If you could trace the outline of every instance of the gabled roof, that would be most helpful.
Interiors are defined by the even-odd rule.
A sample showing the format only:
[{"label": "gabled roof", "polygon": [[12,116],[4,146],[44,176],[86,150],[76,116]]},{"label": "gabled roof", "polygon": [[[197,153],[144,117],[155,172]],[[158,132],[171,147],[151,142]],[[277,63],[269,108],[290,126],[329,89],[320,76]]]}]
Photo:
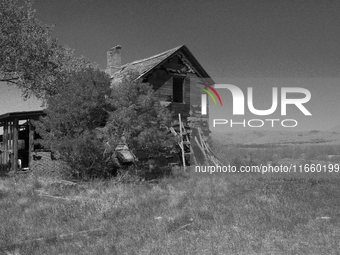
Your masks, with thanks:
[{"label": "gabled roof", "polygon": [[139,60],[124,65],[114,74],[120,76],[129,70],[133,69],[138,71],[139,75],[137,79],[144,77],[152,71],[156,67],[166,62],[166,60],[181,51],[185,56],[195,68],[201,77],[206,78],[210,78],[210,77],[190,51],[185,45],[182,45],[151,57]]}]

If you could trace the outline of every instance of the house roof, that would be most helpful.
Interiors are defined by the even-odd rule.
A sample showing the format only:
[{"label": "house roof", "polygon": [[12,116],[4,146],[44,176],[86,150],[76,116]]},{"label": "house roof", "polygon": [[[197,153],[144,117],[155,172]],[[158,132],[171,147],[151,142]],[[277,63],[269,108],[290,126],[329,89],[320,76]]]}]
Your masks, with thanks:
[{"label": "house roof", "polygon": [[13,112],[7,113],[0,115],[0,122],[17,118],[20,120],[33,117],[37,117],[43,115],[44,115],[44,111],[40,110],[38,111],[29,111]]},{"label": "house roof", "polygon": [[179,52],[182,52],[185,56],[195,68],[201,77],[206,78],[210,78],[209,74],[206,72],[194,56],[190,51],[185,45],[182,45],[166,51],[162,53],[144,59],[138,60],[124,65],[113,75],[116,76],[116,75],[120,76],[125,73],[129,70],[133,69],[139,72],[137,79],[144,77],[152,71],[156,67],[164,63],[170,57],[174,55]]}]

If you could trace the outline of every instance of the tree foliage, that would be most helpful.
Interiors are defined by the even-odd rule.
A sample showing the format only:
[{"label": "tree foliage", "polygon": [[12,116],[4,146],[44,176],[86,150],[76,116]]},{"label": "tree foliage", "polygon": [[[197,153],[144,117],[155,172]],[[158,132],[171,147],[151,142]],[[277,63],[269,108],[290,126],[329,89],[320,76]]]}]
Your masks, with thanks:
[{"label": "tree foliage", "polygon": [[161,106],[159,101],[152,96],[154,92],[150,85],[143,83],[135,79],[138,75],[132,72],[124,77],[119,84],[115,85],[112,89],[112,93],[109,101],[115,111],[110,112],[109,119],[106,127],[107,129],[106,138],[112,149],[119,142],[122,136],[124,136],[129,147],[135,152],[142,151],[151,156],[158,157],[165,153],[167,148],[171,148],[174,144],[174,138],[167,128],[171,125],[172,115],[169,110]]},{"label": "tree foliage", "polygon": [[[52,27],[44,24],[37,19],[33,7],[33,0],[24,0],[24,5],[20,6],[18,0],[1,0],[0,5],[0,80],[16,85],[21,88],[24,97],[28,97],[32,94],[46,102],[46,116],[36,123],[37,131],[44,138],[41,142],[43,146],[59,153],[61,158],[68,164],[73,171],[89,174],[102,173],[112,168],[112,162],[108,156],[124,135],[129,146],[133,151],[143,151],[156,157],[164,154],[164,148],[170,148],[173,144],[173,137],[166,128],[171,123],[171,115],[169,111],[161,106],[159,102],[153,98],[153,91],[149,85],[135,81],[136,75],[132,72],[110,91],[110,78],[83,57],[79,58],[74,57],[74,51],[58,44],[57,40],[51,37]],[[100,133],[98,129],[107,123]]]},{"label": "tree foliage", "polygon": [[41,143],[46,148],[50,148],[59,154],[61,159],[69,165],[73,172],[83,173],[89,174],[106,172],[108,166],[104,153],[104,144],[97,128],[104,125],[107,118],[110,107],[105,98],[110,92],[110,78],[104,73],[98,69],[92,68],[85,68],[83,70],[71,73],[64,79],[56,81],[56,89],[54,94],[47,97],[47,107],[45,111],[46,116],[41,118],[39,122],[35,123],[38,132],[42,137]]},{"label": "tree foliage", "polygon": [[158,100],[153,97],[154,92],[150,85],[134,80],[135,75],[127,75],[120,84],[110,88],[110,79],[106,74],[96,68],[88,68],[71,74],[64,80],[57,80],[56,87],[56,93],[47,98],[46,116],[41,118],[36,124],[38,133],[42,136],[42,145],[59,153],[61,158],[69,165],[73,172],[79,172],[84,175],[103,175],[116,170],[115,148],[124,136],[127,144],[133,152],[141,151],[154,157],[158,157],[168,153],[175,143],[174,138],[167,128],[171,124],[172,116],[169,110],[161,106]]},{"label": "tree foliage", "polygon": [[90,66],[90,64],[83,58],[75,58],[73,50],[64,47],[58,44],[57,40],[51,37],[52,27],[44,24],[35,17],[35,11],[32,6],[34,1],[30,0],[24,1],[24,6],[19,6],[18,0],[2,0],[0,3],[0,81],[4,81],[18,86],[23,92],[23,96],[28,97],[33,94],[39,98],[44,99],[45,95],[55,93],[55,79],[63,79],[69,72]]}]

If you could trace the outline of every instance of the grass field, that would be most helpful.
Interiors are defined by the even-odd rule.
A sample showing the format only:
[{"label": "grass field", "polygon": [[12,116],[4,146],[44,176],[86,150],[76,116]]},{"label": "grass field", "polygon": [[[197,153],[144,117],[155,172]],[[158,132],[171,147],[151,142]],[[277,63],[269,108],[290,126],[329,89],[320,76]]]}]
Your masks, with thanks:
[{"label": "grass field", "polygon": [[216,176],[201,178],[173,178],[163,179],[159,183],[129,184],[120,184],[114,181],[98,181],[68,185],[56,182],[47,178],[38,178],[32,175],[0,179],[0,253],[7,254],[339,254],[340,246],[340,182],[336,180],[319,181],[305,180],[260,179],[261,175],[247,174],[227,174],[222,177]]}]

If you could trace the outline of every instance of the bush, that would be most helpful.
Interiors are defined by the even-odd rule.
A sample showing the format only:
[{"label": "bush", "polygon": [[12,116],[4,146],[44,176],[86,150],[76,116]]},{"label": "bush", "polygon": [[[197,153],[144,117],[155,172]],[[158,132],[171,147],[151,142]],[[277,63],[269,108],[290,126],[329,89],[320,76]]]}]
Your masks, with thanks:
[{"label": "bush", "polygon": [[174,136],[169,132],[168,128],[171,124],[172,118],[172,113],[166,108],[160,105],[160,103],[153,95],[154,92],[151,86],[136,80],[137,74],[131,71],[131,73],[123,78],[122,82],[114,86],[109,101],[114,111],[110,112],[106,127],[105,140],[112,152],[119,142],[123,140],[134,153],[141,152],[153,158],[161,158],[168,154],[175,144]]},{"label": "bush", "polygon": [[60,155],[60,159],[67,163],[72,174],[83,177],[107,176],[111,174],[116,174],[116,170],[120,166],[115,157],[115,147],[122,141],[126,143],[131,151],[135,153],[141,151],[154,158],[161,158],[168,154],[175,144],[174,136],[169,131],[167,127],[171,125],[172,115],[169,110],[161,106],[158,100],[154,98],[152,87],[135,80],[136,75],[133,71],[123,79],[121,83],[110,89],[110,78],[104,73],[92,67],[88,67],[76,72],[71,72],[66,80],[59,80],[56,85],[56,90],[54,94],[47,97],[47,103],[46,116],[41,118],[39,122],[35,123],[38,133],[44,138],[40,141],[43,147],[50,149]]},{"label": "bush", "polygon": [[98,127],[104,126],[107,118],[110,107],[106,100],[106,95],[108,95],[110,90],[110,79],[106,74],[95,68],[85,68],[80,71],[70,73],[66,80],[59,80],[56,84],[57,90],[55,94],[47,97],[47,109],[45,110],[46,116],[40,118],[40,121],[35,123],[36,129],[42,138],[41,143],[45,148],[49,148],[53,151],[60,155],[60,159],[68,164],[72,173],[82,177],[89,176],[107,175],[111,170],[113,166],[104,151],[104,144]]}]

